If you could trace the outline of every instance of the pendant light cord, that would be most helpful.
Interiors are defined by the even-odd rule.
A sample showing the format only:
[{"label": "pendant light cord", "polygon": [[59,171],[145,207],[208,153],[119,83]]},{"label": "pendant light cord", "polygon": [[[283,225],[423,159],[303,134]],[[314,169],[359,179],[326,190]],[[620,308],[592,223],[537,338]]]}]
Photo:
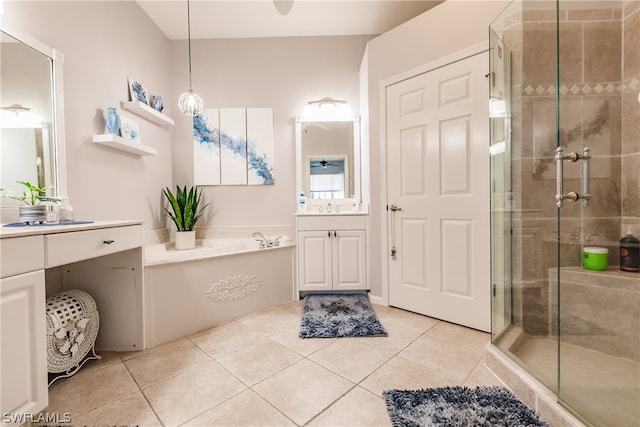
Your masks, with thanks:
[{"label": "pendant light cord", "polygon": [[187,0],[188,23],[188,48],[189,70],[189,88],[191,92],[192,90],[192,76],[191,55],[191,32],[190,27],[191,29],[190,22],[190,0]]}]

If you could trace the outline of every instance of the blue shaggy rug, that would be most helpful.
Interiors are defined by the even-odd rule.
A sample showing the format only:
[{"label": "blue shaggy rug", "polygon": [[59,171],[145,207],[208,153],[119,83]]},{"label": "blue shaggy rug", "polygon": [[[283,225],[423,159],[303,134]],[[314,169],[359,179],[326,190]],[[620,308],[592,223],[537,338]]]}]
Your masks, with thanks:
[{"label": "blue shaggy rug", "polygon": [[506,388],[497,386],[469,388],[456,386],[416,390],[388,390],[383,392],[383,397],[386,403],[390,418],[394,427],[452,426],[516,427],[551,427]]},{"label": "blue shaggy rug", "polygon": [[379,321],[365,294],[311,294],[305,296],[305,302],[302,312],[301,326],[299,336],[301,338],[324,338],[347,337],[378,336],[387,336],[387,333]]}]

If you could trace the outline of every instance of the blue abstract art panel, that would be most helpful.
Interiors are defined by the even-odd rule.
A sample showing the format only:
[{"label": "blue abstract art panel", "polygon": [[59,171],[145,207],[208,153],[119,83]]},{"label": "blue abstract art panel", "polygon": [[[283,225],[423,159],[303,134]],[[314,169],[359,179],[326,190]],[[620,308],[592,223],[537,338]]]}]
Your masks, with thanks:
[{"label": "blue abstract art panel", "polygon": [[273,138],[273,113],[271,108],[247,108],[247,151],[248,185],[272,185],[274,181],[273,159],[274,155]]},{"label": "blue abstract art panel", "polygon": [[219,108],[204,109],[202,115],[194,117],[193,125],[194,141],[193,154],[194,152],[194,181],[195,185],[221,185],[220,162],[220,142],[219,119]]},{"label": "blue abstract art panel", "polygon": [[247,153],[246,149],[247,145],[246,134],[246,109],[242,108],[221,108],[220,111],[221,180],[222,185],[247,185]]},{"label": "blue abstract art panel", "polygon": [[194,136],[194,184],[199,185],[272,185],[274,181],[273,158],[273,112],[271,108],[213,108],[204,110],[202,115],[194,118],[193,126]]}]

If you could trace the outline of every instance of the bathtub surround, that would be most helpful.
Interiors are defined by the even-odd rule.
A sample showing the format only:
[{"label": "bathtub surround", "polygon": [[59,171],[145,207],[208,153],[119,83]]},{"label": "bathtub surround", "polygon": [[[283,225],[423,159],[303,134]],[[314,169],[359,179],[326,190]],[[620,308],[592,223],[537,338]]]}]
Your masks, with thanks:
[{"label": "bathtub surround", "polygon": [[[195,248],[187,251],[175,251],[171,243],[166,242],[145,246],[145,335],[148,348],[234,320],[252,312],[294,300],[293,288],[294,245],[283,236],[280,246],[262,250],[249,231],[217,230],[208,234],[228,237],[198,240]],[[199,230],[201,235],[207,236],[206,230]],[[229,237],[235,235],[243,238]]]},{"label": "bathtub surround", "polygon": [[338,295],[324,294],[310,294],[305,296],[299,336],[301,338],[326,338],[349,337],[378,336],[387,336],[387,332],[378,319],[369,302],[366,294],[342,294]]},{"label": "bathtub surround", "polygon": [[432,426],[448,425],[455,426],[508,426],[551,427],[538,416],[507,389],[499,386],[470,388],[458,387],[445,387],[417,390],[385,390],[383,394],[392,423],[394,427],[400,427],[409,425]]}]

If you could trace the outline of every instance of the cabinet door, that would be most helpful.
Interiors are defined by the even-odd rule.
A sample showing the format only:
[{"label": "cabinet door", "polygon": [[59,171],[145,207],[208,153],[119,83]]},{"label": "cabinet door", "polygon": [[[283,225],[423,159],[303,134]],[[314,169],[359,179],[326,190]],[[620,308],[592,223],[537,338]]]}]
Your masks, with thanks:
[{"label": "cabinet door", "polygon": [[333,289],[340,290],[352,290],[367,289],[367,284],[366,273],[365,234],[365,230],[340,230],[332,233],[333,241]]},{"label": "cabinet door", "polygon": [[298,234],[298,265],[299,291],[322,290],[332,290],[332,257],[331,238],[328,231],[300,231]]},{"label": "cabinet door", "polygon": [[[45,305],[45,280],[44,269],[33,272],[0,279],[0,329],[2,338],[1,355],[1,381],[3,426],[7,420],[5,418],[27,413],[36,414],[48,405]],[[18,417],[17,424],[23,424]]]}]

